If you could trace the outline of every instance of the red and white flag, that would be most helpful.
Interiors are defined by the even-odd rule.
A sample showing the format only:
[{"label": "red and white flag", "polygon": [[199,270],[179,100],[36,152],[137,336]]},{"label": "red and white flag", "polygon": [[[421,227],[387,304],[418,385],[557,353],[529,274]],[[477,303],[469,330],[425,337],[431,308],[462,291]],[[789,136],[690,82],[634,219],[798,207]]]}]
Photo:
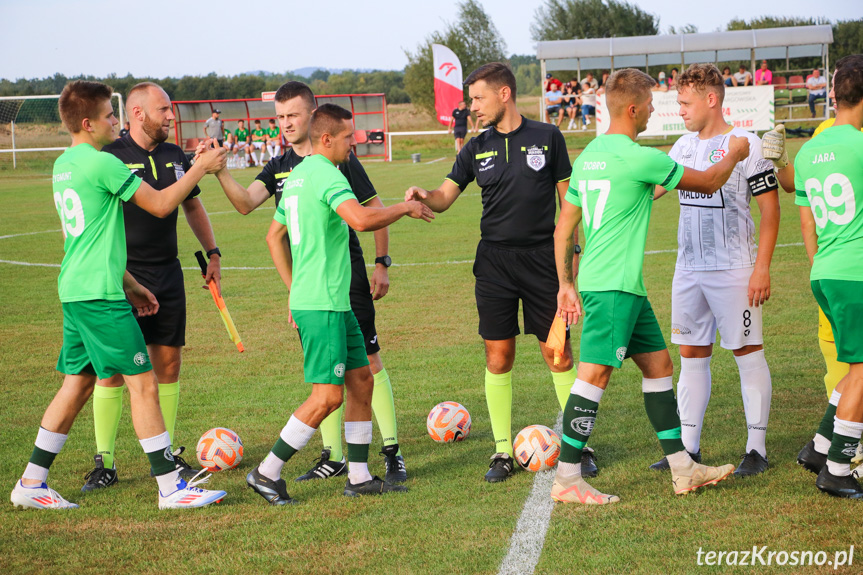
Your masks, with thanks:
[{"label": "red and white flag", "polygon": [[462,67],[457,55],[445,46],[433,43],[434,87],[435,107],[439,123],[449,127],[452,112],[463,99]]}]

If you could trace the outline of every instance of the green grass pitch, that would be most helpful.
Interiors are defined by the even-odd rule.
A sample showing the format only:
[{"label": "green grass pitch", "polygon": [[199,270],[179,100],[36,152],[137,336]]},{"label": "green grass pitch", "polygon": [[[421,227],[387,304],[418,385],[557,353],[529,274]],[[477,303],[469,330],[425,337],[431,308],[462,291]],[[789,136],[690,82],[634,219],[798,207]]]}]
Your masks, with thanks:
[{"label": "green grass pitch", "polygon": [[[70,512],[15,511],[6,498],[26,463],[42,413],[62,380],[54,368],[61,341],[61,311],[56,292],[57,268],[0,263],[0,393],[2,397],[0,479],[2,538],[0,569],[3,573],[164,572],[275,573],[497,573],[534,477],[523,471],[504,484],[490,485],[482,480],[493,446],[483,390],[484,359],[473,298],[471,263],[479,237],[480,197],[475,185],[431,224],[406,219],[391,226],[391,291],[377,306],[382,355],[393,382],[400,437],[410,477],[410,493],[355,500],[343,497],[341,479],[292,484],[319,453],[319,435],[284,468],[289,491],[302,505],[271,509],[244,484],[245,474],[264,457],[290,414],[306,396],[299,340],[287,324],[285,290],[272,266],[264,239],[273,211],[271,202],[247,217],[236,214],[210,175],[201,184],[226,269],[223,273],[223,293],[247,350],[241,356],[229,340],[208,292],[202,289],[193,254],[199,247],[182,217],[179,221],[180,257],[187,270],[188,324],[176,442],[193,452],[198,437],[210,427],[225,426],[237,431],[245,442],[245,459],[238,469],[213,475],[211,485],[229,492],[222,504],[190,512],[158,511],[154,481],[132,430],[127,397],[117,444],[119,485],[84,497],[79,491],[95,450],[90,405],[83,410],[51,472],[51,486],[82,507]],[[643,407],[639,373],[630,361],[612,376],[590,444],[598,451],[601,473],[593,483],[604,492],[621,495],[622,503],[602,508],[555,506],[536,573],[692,573],[719,569],[696,566],[697,549],[731,551],[765,545],[774,550],[841,550],[860,542],[859,504],[826,497],[814,488],[814,477],[796,465],[795,455],[814,431],[826,400],[816,334],[817,317],[793,197],[782,192],[782,223],[772,267],[772,297],[765,309],[766,354],[772,373],[774,393],[768,440],[771,468],[762,477],[730,480],[691,497],[674,498],[670,477],[646,469],[662,454]],[[0,261],[58,264],[62,257],[62,242],[47,173],[6,174],[0,181]],[[730,352],[717,349],[713,362],[713,392],[702,443],[706,464],[739,463],[745,444],[745,425],[736,366]],[[558,410],[551,380],[532,336],[520,336],[514,375],[513,433],[530,424],[554,425]],[[649,295],[667,338],[670,327],[670,288],[676,255],[677,203],[671,195],[655,203],[647,248],[645,275]],[[448,172],[451,157],[435,164],[367,163],[367,170],[386,204],[399,200],[408,184],[436,187]],[[474,427],[466,442],[437,445],[425,433],[425,418],[432,405],[445,400],[459,401],[471,411]],[[382,458],[371,455],[371,472],[383,474]],[[371,234],[360,234],[367,254],[373,253]],[[245,169],[236,178],[250,183],[255,172]],[[380,447],[376,428],[372,454]],[[788,566],[776,572],[800,572]]]}]

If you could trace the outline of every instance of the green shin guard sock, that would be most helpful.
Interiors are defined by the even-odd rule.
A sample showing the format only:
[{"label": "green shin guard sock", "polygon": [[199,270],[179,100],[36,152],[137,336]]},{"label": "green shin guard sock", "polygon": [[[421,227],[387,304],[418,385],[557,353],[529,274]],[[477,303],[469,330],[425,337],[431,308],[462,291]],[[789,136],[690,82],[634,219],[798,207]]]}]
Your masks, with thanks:
[{"label": "green shin guard sock", "polygon": [[512,371],[502,374],[492,374],[487,368],[485,375],[485,391],[495,444],[495,453],[505,453],[512,457],[513,451],[511,436],[512,383]]},{"label": "green shin guard sock", "polygon": [[643,390],[645,407],[649,419],[657,435],[665,456],[685,450],[681,437],[681,427],[676,398],[673,391],[672,376],[666,378],[652,379],[643,378]]},{"label": "green shin guard sock", "polygon": [[114,460],[115,442],[122,411],[124,387],[105,387],[96,385],[93,394],[93,402],[94,424],[97,452],[102,456],[104,467],[109,468],[114,467]]},{"label": "green shin guard sock", "polygon": [[577,464],[581,462],[583,450],[594,427],[599,402],[603,394],[604,390],[582,380],[576,379],[563,411],[563,430],[559,460],[565,463]]},{"label": "green shin guard sock", "polygon": [[829,402],[826,410],[817,430],[817,434],[821,435],[829,441],[832,441],[834,430],[834,423],[838,402],[841,395],[834,391]]},{"label": "green shin guard sock", "polygon": [[[382,437],[384,446],[398,444],[397,427],[393,395],[390,379],[386,369],[382,369],[379,373],[373,374],[374,380],[374,388],[371,405]],[[397,455],[401,455],[400,448]]]},{"label": "green shin guard sock", "polygon": [[161,409],[166,429],[168,431],[172,445],[174,445],[175,429],[179,403],[179,381],[172,383],[161,383],[158,385],[159,399]]},{"label": "green shin guard sock", "polygon": [[330,460],[335,461],[340,461],[343,459],[342,438],[342,422],[344,410],[344,405],[342,405],[322,421],[319,427],[322,436],[323,448],[330,450]]},{"label": "green shin guard sock", "polygon": [[271,451],[279,459],[285,462],[289,460],[297,451],[297,450],[288,444],[280,437],[276,441]]},{"label": "green shin guard sock", "polygon": [[560,406],[561,411],[564,411],[570,395],[573,384],[576,378],[576,372],[574,367],[568,371],[559,373],[555,372],[551,372],[551,373],[556,395]]}]

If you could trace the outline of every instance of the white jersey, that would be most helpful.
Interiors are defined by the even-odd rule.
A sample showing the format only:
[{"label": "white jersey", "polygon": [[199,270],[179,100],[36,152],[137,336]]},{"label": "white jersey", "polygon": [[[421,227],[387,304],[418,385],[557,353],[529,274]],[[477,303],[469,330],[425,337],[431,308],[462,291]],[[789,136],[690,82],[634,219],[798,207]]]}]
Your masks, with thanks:
[{"label": "white jersey", "polygon": [[680,205],[677,269],[707,271],[738,269],[754,266],[757,252],[754,222],[749,208],[752,196],[775,190],[778,186],[771,161],[764,159],[761,152],[761,141],[757,136],[740,128],[734,128],[728,132],[706,140],[700,140],[697,133],[686,134],[677,141],[669,153],[671,158],[686,167],[704,171],[723,158],[728,150],[728,143],[731,136],[747,137],[750,143],[750,156],[737,164],[725,185],[712,195],[707,195],[679,189],[678,194]]}]

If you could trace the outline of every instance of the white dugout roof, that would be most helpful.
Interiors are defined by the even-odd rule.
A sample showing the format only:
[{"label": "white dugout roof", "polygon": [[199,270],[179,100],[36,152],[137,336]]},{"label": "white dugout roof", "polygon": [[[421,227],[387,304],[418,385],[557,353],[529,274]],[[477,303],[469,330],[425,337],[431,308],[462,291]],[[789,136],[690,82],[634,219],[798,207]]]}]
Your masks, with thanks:
[{"label": "white dugout roof", "polygon": [[788,70],[790,58],[807,57],[821,57],[825,68],[829,67],[827,48],[833,41],[832,27],[828,25],[803,26],[704,33],[565,40],[538,42],[537,57],[541,60],[542,78],[549,72],[558,70],[577,71],[581,77],[581,70],[612,70],[624,68],[645,68],[649,66],[679,65],[683,67],[693,63],[708,62],[750,61],[753,71],[757,60],[785,60]]}]

